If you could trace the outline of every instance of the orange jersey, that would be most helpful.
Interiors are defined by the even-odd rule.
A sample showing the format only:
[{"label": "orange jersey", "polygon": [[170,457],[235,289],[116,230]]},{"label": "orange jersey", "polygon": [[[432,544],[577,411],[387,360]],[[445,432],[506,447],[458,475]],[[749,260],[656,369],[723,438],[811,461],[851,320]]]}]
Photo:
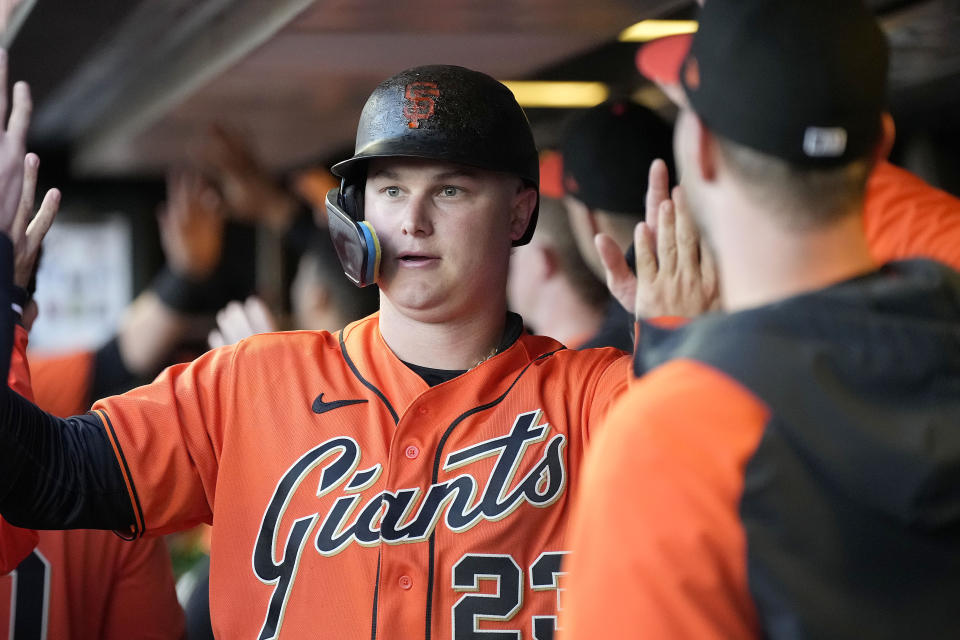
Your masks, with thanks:
[{"label": "orange jersey", "polygon": [[931,260],[890,263],[870,274],[757,308],[707,316],[675,331],[642,325],[636,369],[643,374],[612,408],[586,459],[571,531],[571,548],[561,622],[565,639],[619,638],[720,640],[733,639],[860,638],[883,639],[952,637],[960,625],[957,595],[960,591],[960,502],[955,473],[960,466],[960,396],[960,274]]},{"label": "orange jersey", "polygon": [[567,549],[566,522],[586,440],[629,377],[630,358],[613,349],[570,351],[551,339],[523,334],[511,347],[463,374],[431,388],[392,353],[380,334],[377,314],[350,325],[340,333],[304,332],[259,335],[209,353],[190,364],[171,367],[152,384],[97,403],[94,408],[112,439],[127,478],[139,532],[163,533],[212,519],[211,610],[216,635],[226,638],[472,638],[483,632],[500,631],[530,638],[551,638],[557,613],[559,564]]},{"label": "orange jersey", "polygon": [[871,253],[878,264],[915,257],[924,257],[936,260],[960,271],[960,199],[929,185],[916,175],[885,162],[877,166],[868,181],[863,221]]},{"label": "orange jersey", "polygon": [[83,413],[89,409],[91,401],[90,390],[93,374],[95,352],[90,351],[80,351],[52,356],[29,355],[31,383],[35,403],[49,413],[59,417],[67,417]]},{"label": "orange jersey", "polygon": [[[104,638],[173,640],[183,637],[185,626],[184,615],[177,601],[170,558],[163,540],[158,538],[128,542],[107,531],[41,531],[36,533],[15,528],[21,538],[31,534],[38,543],[9,575],[0,577],[0,629],[10,629],[10,638],[54,638],[58,640]],[[15,330],[15,341],[9,377],[9,386],[28,399],[32,399],[29,367],[25,357],[27,333],[19,324]]]}]

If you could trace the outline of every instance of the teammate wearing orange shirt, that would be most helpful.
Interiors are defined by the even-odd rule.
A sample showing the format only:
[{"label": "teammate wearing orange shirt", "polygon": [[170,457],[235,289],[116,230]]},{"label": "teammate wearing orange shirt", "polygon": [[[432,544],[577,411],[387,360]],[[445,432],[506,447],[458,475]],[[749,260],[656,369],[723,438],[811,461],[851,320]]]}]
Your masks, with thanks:
[{"label": "teammate wearing orange shirt", "polygon": [[[29,89],[24,83],[17,83],[13,89],[8,123],[7,118],[7,55],[5,50],[0,49],[0,86],[4,87],[0,95],[0,226],[4,231],[0,240],[0,277],[5,285],[12,283],[14,263],[14,248],[11,238],[24,231],[15,226],[20,208],[19,203],[23,189],[25,158],[25,142],[31,108]],[[36,533],[11,526],[0,516],[0,576],[8,574],[30,553],[37,541]],[[6,378],[9,369],[13,338],[13,322],[0,324],[0,370]],[[12,290],[9,286],[0,286],[0,308],[5,314],[15,304]]]},{"label": "teammate wearing orange shirt", "polygon": [[485,632],[552,638],[557,611],[560,562],[567,549],[566,520],[589,434],[628,379],[630,359],[613,349],[572,352],[551,339],[526,335],[519,317],[507,314],[505,287],[511,246],[530,240],[538,201],[538,158],[528,123],[509,91],[490,77],[458,67],[430,66],[401,72],[375,89],[362,114],[354,157],[334,167],[344,184],[328,196],[332,233],[349,277],[381,288],[380,312],[340,331],[264,334],[212,351],[190,364],[171,367],[150,385],[101,401],[89,415],[57,421],[11,393],[5,396],[0,424],[0,510],[14,522],[39,526],[94,526],[153,536],[212,520],[211,610],[215,632],[222,637],[296,638],[300,637],[469,638]]},{"label": "teammate wearing orange shirt", "polygon": [[704,317],[675,332],[642,325],[635,372],[643,376],[616,405],[587,458],[573,526],[573,544],[562,623],[565,638],[874,638],[943,637],[959,627],[960,549],[957,470],[960,466],[960,359],[960,275],[935,261],[919,260],[876,265],[862,220],[868,175],[891,141],[892,127],[885,113],[887,45],[877,22],[859,0],[709,0],[701,13],[699,30],[680,73],[686,97],[674,138],[683,183],[697,221],[717,254],[725,314]]},{"label": "teammate wearing orange shirt", "polygon": [[[0,576],[0,629],[9,629],[11,639],[54,638],[60,640],[98,638],[176,640],[184,636],[184,615],[177,601],[169,555],[162,538],[146,539],[129,543],[106,531],[18,531],[9,532],[15,538],[32,540],[35,544],[10,572]],[[14,310],[22,322],[15,327],[15,345],[9,376],[9,387],[32,401],[29,366],[25,357],[27,334],[37,314],[32,295],[36,272],[35,266],[40,244],[54,217],[59,204],[59,190],[48,191],[35,217],[33,211],[39,161],[35,154],[27,154],[23,164],[23,188],[14,225],[14,288],[16,303]]]},{"label": "teammate wearing orange shirt", "polygon": [[[129,542],[108,531],[86,530],[64,531],[36,531],[36,545],[11,573],[0,577],[0,629],[11,629],[11,639],[22,640],[46,638],[86,640],[91,638],[157,640],[176,640],[184,636],[184,614],[177,600],[169,554],[162,538],[143,539]],[[15,339],[21,344],[14,353],[10,374],[10,387],[26,398],[31,399],[29,367],[24,357],[27,330],[18,324]]]}]

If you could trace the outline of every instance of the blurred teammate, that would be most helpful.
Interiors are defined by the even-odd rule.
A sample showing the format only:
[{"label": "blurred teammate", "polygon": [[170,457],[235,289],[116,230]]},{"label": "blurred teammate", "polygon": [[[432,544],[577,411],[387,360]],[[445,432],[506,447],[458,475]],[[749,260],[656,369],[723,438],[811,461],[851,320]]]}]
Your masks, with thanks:
[{"label": "blurred teammate", "polygon": [[[36,545],[9,575],[0,576],[0,629],[10,629],[13,638],[55,638],[59,639],[124,638],[175,640],[184,636],[183,612],[176,600],[169,555],[161,538],[127,542],[108,531],[38,531]],[[33,221],[28,225],[32,216],[38,165],[37,156],[28,153],[24,162],[23,195],[20,202],[14,234],[24,234],[26,242],[16,244],[14,282],[23,311],[15,332],[20,346],[15,353],[10,373],[9,386],[25,397],[32,399],[29,366],[23,355],[28,332],[37,314],[32,296],[40,244],[54,217],[59,201],[59,191],[53,190],[47,193]]]},{"label": "blurred teammate", "polygon": [[674,333],[643,325],[636,369],[643,377],[616,406],[588,459],[584,491],[577,510],[564,621],[565,637],[721,638],[936,637],[960,625],[955,602],[960,580],[956,468],[960,443],[955,426],[960,415],[960,275],[930,260],[876,265],[862,224],[867,177],[889,147],[893,133],[885,104],[887,45],[876,21],[858,0],[709,0],[701,13],[700,27],[679,74],[686,100],[676,127],[675,144],[684,187],[698,223],[716,251],[726,314],[703,318]]},{"label": "blurred teammate", "polygon": [[[16,226],[22,196],[25,160],[25,143],[31,107],[29,90],[25,83],[16,83],[13,88],[8,123],[7,78],[7,52],[0,49],[0,115],[0,227],[5,231],[0,238],[0,277],[4,283],[12,283],[14,268],[14,246],[12,240],[21,240],[19,233],[27,231]],[[30,553],[37,541],[36,533],[11,526],[0,516],[0,576],[8,574]],[[12,322],[0,324],[0,370],[6,378],[9,369],[14,333],[14,326]],[[0,286],[0,309],[5,311],[16,303],[22,309],[22,300],[15,302],[13,289],[9,286]],[[14,230],[18,232],[16,237],[11,234]]]},{"label": "blurred teammate", "polygon": [[535,333],[555,338],[569,348],[577,348],[595,335],[602,325],[610,294],[603,283],[597,279],[583,261],[576,244],[564,204],[558,200],[542,197],[537,228],[530,243],[515,249],[511,258],[507,293],[510,308],[521,315],[526,323]]},{"label": "blurred teammate", "polygon": [[[333,331],[376,311],[378,299],[375,288],[358,289],[343,277],[343,271],[326,230],[315,230],[308,248],[301,257],[290,291],[292,313],[290,330]],[[252,296],[244,301],[233,301],[217,314],[217,326],[209,336],[210,345],[214,348],[234,343],[253,334],[275,331],[281,328],[265,303],[258,297]]]},{"label": "blurred teammate", "polygon": [[224,241],[224,218],[218,196],[198,174],[185,171],[175,171],[168,177],[167,198],[158,217],[161,241],[167,262],[150,286],[140,293],[127,309],[113,338],[96,350],[84,350],[52,355],[31,354],[30,361],[33,393],[38,405],[56,416],[65,417],[86,411],[95,399],[108,394],[120,393],[151,379],[168,363],[175,349],[202,328],[209,326],[200,313],[219,299],[226,301],[214,277],[221,260]]}]

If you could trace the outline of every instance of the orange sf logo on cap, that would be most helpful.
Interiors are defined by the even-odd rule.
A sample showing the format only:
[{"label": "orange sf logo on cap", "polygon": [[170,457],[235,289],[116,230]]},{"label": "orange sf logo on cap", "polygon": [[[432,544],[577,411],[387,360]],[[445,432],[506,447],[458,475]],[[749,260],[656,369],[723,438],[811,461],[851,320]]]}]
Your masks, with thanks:
[{"label": "orange sf logo on cap", "polygon": [[699,89],[700,83],[700,78],[699,65],[697,59],[691,55],[686,61],[684,65],[684,81],[688,89],[693,90]]},{"label": "orange sf logo on cap", "polygon": [[434,114],[435,98],[439,96],[439,90],[436,82],[424,81],[417,81],[406,85],[405,90],[406,101],[403,110],[403,115],[407,118],[409,128],[418,128],[420,120],[428,119]]}]

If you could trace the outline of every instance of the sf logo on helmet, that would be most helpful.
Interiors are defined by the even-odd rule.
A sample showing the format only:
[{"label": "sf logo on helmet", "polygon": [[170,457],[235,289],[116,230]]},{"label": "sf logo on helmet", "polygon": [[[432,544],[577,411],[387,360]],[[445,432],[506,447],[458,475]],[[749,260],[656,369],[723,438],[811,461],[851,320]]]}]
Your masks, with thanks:
[{"label": "sf logo on helmet", "polygon": [[405,92],[406,101],[403,110],[403,114],[407,119],[409,128],[418,128],[420,120],[428,119],[434,114],[435,98],[439,96],[439,90],[436,82],[424,81],[417,81],[406,85]]}]

